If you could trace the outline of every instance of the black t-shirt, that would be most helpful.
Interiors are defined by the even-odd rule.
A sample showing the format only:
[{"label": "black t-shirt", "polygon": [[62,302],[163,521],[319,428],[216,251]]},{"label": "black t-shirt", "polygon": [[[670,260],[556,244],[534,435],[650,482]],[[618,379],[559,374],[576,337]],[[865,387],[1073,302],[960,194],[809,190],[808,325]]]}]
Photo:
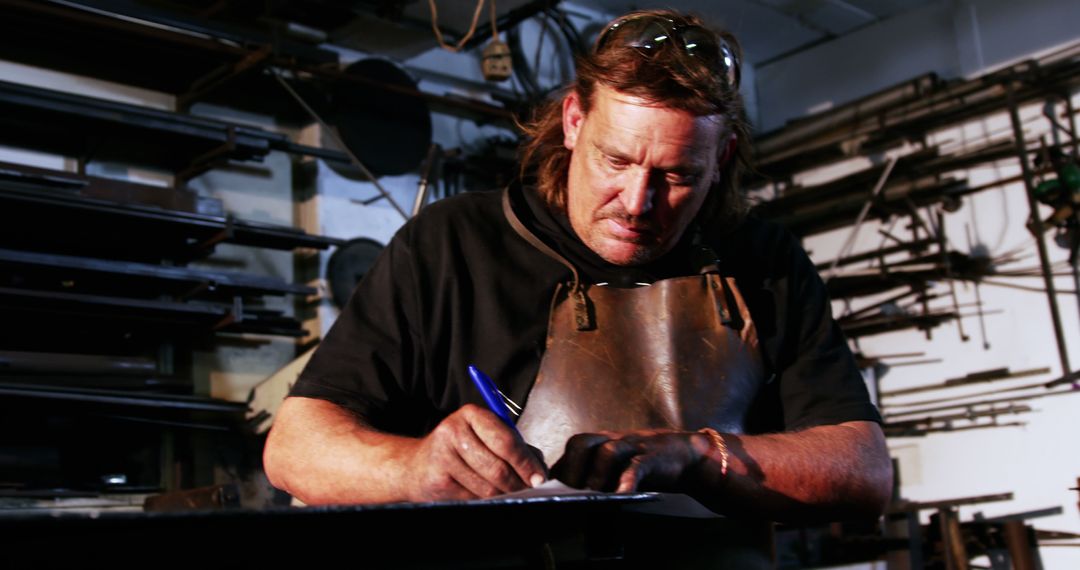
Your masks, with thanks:
[{"label": "black t-shirt", "polygon": [[[501,210],[501,192],[473,192],[435,202],[400,229],[365,277],[293,387],[290,395],[328,400],[357,413],[375,428],[404,435],[421,436],[464,403],[484,404],[468,376],[466,367],[472,363],[487,373],[510,399],[525,404],[544,350],[549,309],[556,285],[570,280],[570,270],[533,247],[513,231]],[[807,256],[789,233],[773,224],[749,217],[736,228],[709,228],[701,237],[718,253],[722,273],[734,277],[754,319],[769,380],[761,390],[748,417],[749,433],[787,431],[857,420],[880,421],[849,350],[832,316],[824,286]],[[575,265],[585,280],[618,286],[695,273],[685,239],[659,261],[639,267],[624,268],[608,264],[577,239],[564,215],[551,213],[532,190],[512,189],[513,210],[532,231]]]}]

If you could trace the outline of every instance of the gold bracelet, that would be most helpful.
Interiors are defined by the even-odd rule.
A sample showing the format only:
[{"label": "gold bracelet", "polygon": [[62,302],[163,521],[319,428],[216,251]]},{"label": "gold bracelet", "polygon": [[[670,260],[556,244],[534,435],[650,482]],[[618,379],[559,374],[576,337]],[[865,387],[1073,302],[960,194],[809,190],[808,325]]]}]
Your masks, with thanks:
[{"label": "gold bracelet", "polygon": [[719,451],[720,455],[720,465],[721,475],[726,477],[728,471],[729,459],[729,452],[725,441],[722,435],[714,429],[706,427],[697,431],[705,435],[709,438],[712,447]]}]

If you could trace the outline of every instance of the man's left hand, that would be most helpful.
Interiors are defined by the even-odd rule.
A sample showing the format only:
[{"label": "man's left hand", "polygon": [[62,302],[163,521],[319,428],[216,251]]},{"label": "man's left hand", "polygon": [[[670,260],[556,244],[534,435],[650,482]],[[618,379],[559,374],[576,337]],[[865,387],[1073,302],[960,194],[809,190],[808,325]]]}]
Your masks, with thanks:
[{"label": "man's left hand", "polygon": [[552,476],[573,487],[616,492],[633,492],[640,489],[661,490],[676,490],[688,473],[701,463],[709,451],[709,441],[704,435],[696,432],[682,432],[670,430],[642,430],[622,433],[610,432],[575,434],[567,443],[565,453],[550,470]]}]

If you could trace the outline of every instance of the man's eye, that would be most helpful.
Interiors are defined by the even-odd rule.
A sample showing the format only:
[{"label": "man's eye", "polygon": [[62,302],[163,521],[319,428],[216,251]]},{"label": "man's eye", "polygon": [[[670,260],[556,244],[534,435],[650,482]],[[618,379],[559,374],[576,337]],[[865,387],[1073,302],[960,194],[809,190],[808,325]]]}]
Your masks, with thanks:
[{"label": "man's eye", "polygon": [[626,160],[614,157],[607,157],[607,161],[610,166],[614,168],[619,169],[624,168],[629,165],[629,162]]},{"label": "man's eye", "polygon": [[669,184],[677,186],[689,186],[695,184],[697,179],[694,175],[688,174],[668,173],[665,178]]}]

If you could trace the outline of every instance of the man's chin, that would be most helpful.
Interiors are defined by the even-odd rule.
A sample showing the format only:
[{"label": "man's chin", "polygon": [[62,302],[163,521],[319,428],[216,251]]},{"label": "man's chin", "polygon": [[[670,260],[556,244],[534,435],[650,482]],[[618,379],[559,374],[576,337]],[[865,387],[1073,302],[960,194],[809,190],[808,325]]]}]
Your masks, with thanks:
[{"label": "man's chin", "polygon": [[607,262],[619,266],[632,266],[647,263],[659,257],[660,253],[655,245],[635,243],[626,241],[605,239],[595,246],[589,245],[591,249]]}]

